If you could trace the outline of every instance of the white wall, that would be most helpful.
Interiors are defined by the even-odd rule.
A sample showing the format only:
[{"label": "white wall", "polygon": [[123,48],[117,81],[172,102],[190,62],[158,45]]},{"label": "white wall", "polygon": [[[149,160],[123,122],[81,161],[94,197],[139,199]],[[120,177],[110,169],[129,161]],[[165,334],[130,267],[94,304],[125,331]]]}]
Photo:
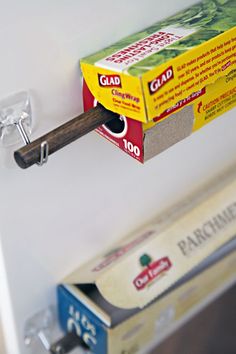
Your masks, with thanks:
[{"label": "white wall", "polygon": [[[23,354],[28,353],[23,344],[23,330],[25,319],[38,310],[55,301],[55,284],[67,273],[116,239],[121,237],[185,195],[225,167],[236,161],[236,123],[234,110],[215,121],[194,135],[142,166],[93,133],[79,140],[50,157],[48,165],[42,168],[36,166],[24,171],[9,163],[12,151],[1,150],[2,160],[9,161],[0,167],[0,233],[1,239],[0,266],[0,285],[1,307],[8,354]],[[29,90],[32,98],[34,117],[36,121],[33,137],[37,137],[82,111],[80,79],[78,65],[79,58],[103,47],[196,1],[192,0],[171,0],[121,1],[42,0],[38,2],[27,0],[0,1],[0,41],[1,45],[0,86],[0,98],[24,89]]]}]

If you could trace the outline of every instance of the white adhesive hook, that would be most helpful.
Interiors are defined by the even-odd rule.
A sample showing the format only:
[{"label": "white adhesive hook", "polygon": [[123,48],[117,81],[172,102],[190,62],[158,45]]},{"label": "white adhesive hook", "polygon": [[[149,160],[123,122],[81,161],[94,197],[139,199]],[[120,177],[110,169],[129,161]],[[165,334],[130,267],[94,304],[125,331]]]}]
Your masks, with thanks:
[{"label": "white adhesive hook", "polygon": [[53,343],[51,343],[51,340],[55,335],[57,325],[56,317],[57,318],[55,309],[51,306],[35,314],[30,318],[26,321],[24,331],[24,342],[26,346],[32,354],[36,352],[41,352],[41,348],[45,353],[56,354],[67,354],[74,352],[74,348],[80,348],[79,353],[83,354],[87,354],[91,353],[87,346],[77,334],[73,332],[69,332],[63,335],[60,339]]},{"label": "white adhesive hook", "polygon": [[32,131],[32,114],[29,95],[24,91],[10,96],[0,101],[0,143],[2,147],[6,147],[14,145],[20,141],[20,135],[24,142],[29,141],[29,137]]},{"label": "white adhesive hook", "polygon": [[[0,101],[0,142],[3,147],[7,147],[15,144],[19,142],[19,136],[23,141],[26,146],[31,142],[29,137],[32,131],[32,113],[30,101],[30,98],[27,92],[23,91],[21,92],[10,96],[5,99]],[[37,165],[40,166],[44,165],[48,160],[49,150],[49,146],[47,141],[42,141],[40,148],[40,157]]]}]

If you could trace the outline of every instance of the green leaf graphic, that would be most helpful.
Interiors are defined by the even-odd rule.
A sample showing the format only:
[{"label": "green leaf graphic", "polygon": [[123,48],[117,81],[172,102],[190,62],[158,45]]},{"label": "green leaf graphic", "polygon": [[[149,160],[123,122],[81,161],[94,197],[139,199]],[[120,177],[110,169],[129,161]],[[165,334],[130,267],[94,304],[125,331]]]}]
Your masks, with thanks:
[{"label": "green leaf graphic", "polygon": [[153,68],[168,61],[201,44],[229,29],[234,27],[236,23],[236,7],[235,0],[203,0],[203,1],[164,20],[154,24],[148,28],[135,34],[125,38],[99,52],[84,59],[83,61],[92,64],[122,49],[135,42],[148,36],[153,33],[158,31],[163,28],[170,26],[174,27],[191,28],[196,31],[183,39],[178,41],[162,50],[150,56],[128,68],[126,71],[127,73],[135,76],[139,76]]}]

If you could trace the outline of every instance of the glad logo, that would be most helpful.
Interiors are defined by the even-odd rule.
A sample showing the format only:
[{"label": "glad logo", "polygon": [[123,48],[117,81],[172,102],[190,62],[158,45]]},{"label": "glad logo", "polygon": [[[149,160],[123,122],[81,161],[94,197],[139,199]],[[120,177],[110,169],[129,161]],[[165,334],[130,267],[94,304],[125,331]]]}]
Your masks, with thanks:
[{"label": "glad logo", "polygon": [[114,75],[116,74],[110,75],[106,75],[98,74],[98,77],[99,85],[103,87],[122,87],[121,84],[121,80],[119,75]]},{"label": "glad logo", "polygon": [[168,82],[172,79],[174,78],[173,66],[172,68],[172,66],[168,68],[164,71],[164,72],[153,80],[149,82],[148,81],[149,91],[151,95],[158,91],[161,88]]},{"label": "glad logo", "polygon": [[146,268],[134,279],[133,283],[137,290],[139,291],[144,289],[152,284],[154,280],[164,275],[172,266],[172,264],[168,257],[164,257],[156,261],[152,262],[152,260],[150,256],[146,254],[145,254],[141,257],[140,258],[140,265]]}]

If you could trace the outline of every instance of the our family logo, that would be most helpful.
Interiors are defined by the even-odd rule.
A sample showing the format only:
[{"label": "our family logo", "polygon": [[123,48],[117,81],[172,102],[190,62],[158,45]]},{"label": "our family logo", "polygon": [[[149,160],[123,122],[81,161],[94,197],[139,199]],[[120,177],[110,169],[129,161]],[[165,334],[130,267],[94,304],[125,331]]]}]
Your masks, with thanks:
[{"label": "our family logo", "polygon": [[172,267],[172,263],[168,257],[164,257],[156,261],[152,261],[152,259],[148,254],[144,254],[139,258],[140,265],[145,269],[134,279],[133,283],[137,290],[139,291],[144,289],[152,284],[154,280],[158,279],[162,276]]}]

